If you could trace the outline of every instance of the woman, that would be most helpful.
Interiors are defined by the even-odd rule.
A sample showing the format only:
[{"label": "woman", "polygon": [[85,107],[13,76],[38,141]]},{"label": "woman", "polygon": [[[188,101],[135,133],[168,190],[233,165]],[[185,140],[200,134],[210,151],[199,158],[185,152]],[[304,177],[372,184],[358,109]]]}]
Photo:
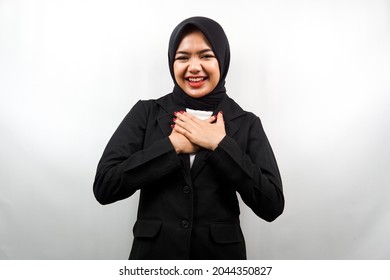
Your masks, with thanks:
[{"label": "woman", "polygon": [[222,27],[213,20],[202,17],[193,17],[183,21],[174,30],[170,38],[168,55],[170,71],[175,84],[173,92],[156,100],[140,101],[131,109],[110,140],[99,163],[94,184],[94,195],[101,204],[107,204],[129,197],[140,189],[140,198],[137,219],[133,229],[134,239],[129,259],[246,259],[245,241],[240,227],[239,216],[240,212],[236,192],[240,194],[243,201],[263,220],[272,221],[283,212],[284,202],[281,179],[273,153],[258,117],[242,109],[226,94],[225,81],[229,66],[230,54],[228,41]]}]

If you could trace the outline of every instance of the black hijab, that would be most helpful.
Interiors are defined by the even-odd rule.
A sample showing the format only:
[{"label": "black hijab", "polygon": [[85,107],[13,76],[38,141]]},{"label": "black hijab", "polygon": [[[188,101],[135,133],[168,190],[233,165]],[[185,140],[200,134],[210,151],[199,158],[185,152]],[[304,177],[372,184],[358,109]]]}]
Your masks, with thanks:
[{"label": "black hijab", "polygon": [[[187,108],[198,110],[214,110],[221,101],[226,97],[225,80],[228,71],[230,60],[230,50],[228,40],[222,27],[218,23],[211,19],[204,17],[191,17],[181,22],[172,32],[169,43],[168,56],[170,72],[175,84],[173,91],[173,98],[176,103]],[[194,98],[186,94],[177,83],[175,79],[173,67],[176,52],[179,45],[184,36],[187,35],[188,30],[192,30],[193,29],[198,30],[202,32],[210,44],[219,64],[220,75],[220,79],[218,83],[211,93],[199,98]]]}]

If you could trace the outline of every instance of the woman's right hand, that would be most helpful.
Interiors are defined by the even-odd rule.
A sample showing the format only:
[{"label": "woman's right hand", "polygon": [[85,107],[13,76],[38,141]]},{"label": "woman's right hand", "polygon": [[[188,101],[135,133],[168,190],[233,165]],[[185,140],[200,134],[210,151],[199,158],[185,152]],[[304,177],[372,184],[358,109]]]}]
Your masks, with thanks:
[{"label": "woman's right hand", "polygon": [[196,145],[191,142],[183,135],[177,132],[173,129],[170,135],[169,134],[169,138],[177,154],[188,154],[195,153],[199,150],[199,146]]}]

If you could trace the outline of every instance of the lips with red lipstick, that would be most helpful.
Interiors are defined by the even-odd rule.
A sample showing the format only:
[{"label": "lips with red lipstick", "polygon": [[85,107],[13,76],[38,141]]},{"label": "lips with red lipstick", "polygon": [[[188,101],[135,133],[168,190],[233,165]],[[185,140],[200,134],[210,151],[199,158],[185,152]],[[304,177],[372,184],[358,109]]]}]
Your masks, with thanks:
[{"label": "lips with red lipstick", "polygon": [[204,84],[208,77],[206,76],[188,76],[190,77],[186,77],[185,79],[191,87],[195,88],[199,88]]}]

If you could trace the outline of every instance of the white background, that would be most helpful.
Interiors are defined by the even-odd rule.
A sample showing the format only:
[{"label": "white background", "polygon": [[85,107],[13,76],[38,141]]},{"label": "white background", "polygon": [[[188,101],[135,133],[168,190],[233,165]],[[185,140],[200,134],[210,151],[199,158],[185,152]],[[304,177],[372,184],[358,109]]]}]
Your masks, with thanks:
[{"label": "white background", "polygon": [[244,108],[260,116],[277,158],[284,185],[286,208],[282,216],[272,223],[261,221],[242,203],[242,224],[247,243],[248,259],[390,259],[390,253],[390,23],[390,2],[377,0],[291,1],[287,0],[193,1],[171,0],[111,1],[44,1],[0,0],[0,259],[127,259],[130,249],[139,193],[130,198],[107,206],[100,206],[93,197],[92,188],[96,167],[105,146],[117,126],[137,100],[157,98],[171,91],[173,86],[167,63],[167,49],[170,33],[181,20],[196,15],[212,17],[224,27],[231,44],[231,67],[227,79],[228,94]]}]

